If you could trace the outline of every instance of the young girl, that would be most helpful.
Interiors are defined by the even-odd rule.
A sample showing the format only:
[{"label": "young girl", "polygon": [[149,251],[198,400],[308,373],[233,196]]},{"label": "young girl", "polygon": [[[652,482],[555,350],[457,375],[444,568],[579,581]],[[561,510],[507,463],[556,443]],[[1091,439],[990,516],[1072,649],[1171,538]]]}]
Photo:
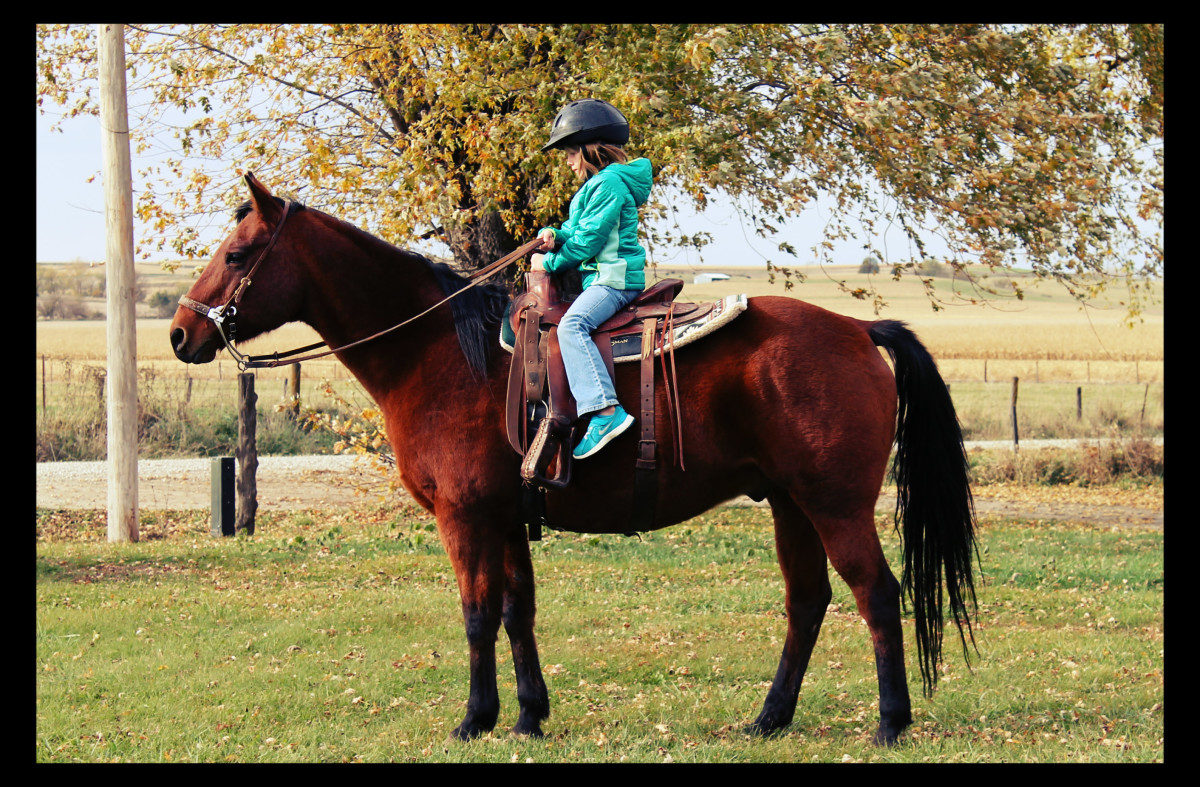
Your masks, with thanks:
[{"label": "young girl", "polygon": [[564,149],[569,167],[584,183],[571,200],[568,220],[558,229],[546,228],[538,232],[547,253],[532,256],[532,269],[551,272],[578,267],[583,275],[583,290],[558,325],[558,337],[569,383],[580,416],[594,413],[584,436],[573,452],[574,459],[590,457],[635,423],[635,419],[620,406],[611,377],[590,335],[596,328],[637,296],[645,287],[644,263],[647,254],[638,241],[638,207],[646,202],[653,181],[651,164],[646,158],[627,159],[623,146],[629,139],[629,126],[623,115],[612,104],[591,98],[569,103],[555,118],[550,139],[542,150]]}]

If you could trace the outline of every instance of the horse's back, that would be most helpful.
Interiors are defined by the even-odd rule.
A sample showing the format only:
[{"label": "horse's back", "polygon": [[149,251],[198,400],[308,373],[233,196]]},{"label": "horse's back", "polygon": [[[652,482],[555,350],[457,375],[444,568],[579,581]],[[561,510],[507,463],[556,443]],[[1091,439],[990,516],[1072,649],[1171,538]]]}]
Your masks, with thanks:
[{"label": "horse's back", "polygon": [[871,323],[845,316],[797,299],[779,296],[762,296],[751,299],[741,325],[731,324],[740,330],[736,360],[726,361],[742,367],[741,377],[765,401],[789,408],[802,405],[831,413],[843,411],[849,406],[882,405],[884,410],[894,410],[895,386],[891,371],[868,332]]}]

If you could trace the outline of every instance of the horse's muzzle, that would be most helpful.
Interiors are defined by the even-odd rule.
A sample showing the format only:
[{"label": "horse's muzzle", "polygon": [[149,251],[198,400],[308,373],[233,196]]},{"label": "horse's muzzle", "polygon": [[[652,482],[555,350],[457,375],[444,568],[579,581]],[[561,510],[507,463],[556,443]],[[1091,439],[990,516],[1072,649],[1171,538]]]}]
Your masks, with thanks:
[{"label": "horse's muzzle", "polygon": [[198,347],[191,346],[188,333],[183,327],[172,327],[170,334],[170,341],[173,351],[178,359],[184,363],[201,364],[211,362],[215,357],[217,348],[213,342],[201,342]]}]

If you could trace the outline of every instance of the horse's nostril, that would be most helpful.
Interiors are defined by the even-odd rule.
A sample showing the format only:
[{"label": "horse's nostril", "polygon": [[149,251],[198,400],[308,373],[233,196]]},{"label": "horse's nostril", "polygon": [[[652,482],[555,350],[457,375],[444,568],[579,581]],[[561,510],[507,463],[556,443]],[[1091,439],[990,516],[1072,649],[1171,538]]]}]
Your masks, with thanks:
[{"label": "horse's nostril", "polygon": [[186,334],[182,328],[176,328],[171,331],[170,338],[172,348],[176,351],[182,350],[186,340]]}]

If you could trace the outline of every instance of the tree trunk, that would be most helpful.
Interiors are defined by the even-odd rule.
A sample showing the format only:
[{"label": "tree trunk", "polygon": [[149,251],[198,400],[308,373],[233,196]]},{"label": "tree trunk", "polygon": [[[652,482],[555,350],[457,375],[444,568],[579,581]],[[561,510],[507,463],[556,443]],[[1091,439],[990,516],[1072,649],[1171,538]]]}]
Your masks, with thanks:
[{"label": "tree trunk", "polygon": [[447,230],[447,241],[456,263],[465,271],[475,271],[500,258],[517,248],[521,243],[507,231],[499,212],[484,212],[472,223],[456,228]]}]

